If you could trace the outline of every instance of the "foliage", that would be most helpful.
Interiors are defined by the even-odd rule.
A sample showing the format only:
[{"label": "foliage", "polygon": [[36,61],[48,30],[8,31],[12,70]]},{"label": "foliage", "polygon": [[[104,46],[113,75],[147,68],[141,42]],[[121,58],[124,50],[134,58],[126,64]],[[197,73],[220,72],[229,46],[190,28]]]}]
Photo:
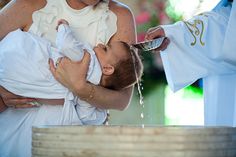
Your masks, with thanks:
[{"label": "foliage", "polygon": [[[161,24],[169,18],[168,16],[160,16],[162,15],[166,15],[165,10],[163,6],[166,4],[162,1],[155,1],[151,0],[153,1],[145,1],[145,3],[150,3],[145,5],[150,6],[152,7],[150,8],[146,8],[139,13],[136,17],[137,28],[138,36],[138,41],[143,41],[144,39],[145,33],[149,28],[157,26]],[[160,83],[166,82],[164,71],[156,66],[156,60],[157,55],[156,55],[152,52],[146,52],[140,51],[142,58],[144,66],[144,73],[142,78],[142,82],[143,90],[142,92],[144,96],[151,92],[154,88],[156,86]]]},{"label": "foliage", "polygon": [[182,13],[176,12],[175,9],[174,5],[176,5],[169,2],[171,1],[168,1],[167,4],[167,6],[165,10],[167,14],[171,19],[173,22],[176,22],[182,19]]}]

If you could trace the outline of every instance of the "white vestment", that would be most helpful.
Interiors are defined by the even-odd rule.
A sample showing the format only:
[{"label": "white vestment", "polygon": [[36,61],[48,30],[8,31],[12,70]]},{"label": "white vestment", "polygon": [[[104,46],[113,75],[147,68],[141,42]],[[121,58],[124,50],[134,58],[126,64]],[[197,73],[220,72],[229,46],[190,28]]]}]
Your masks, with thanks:
[{"label": "white vestment", "polygon": [[[99,43],[107,44],[112,35],[114,35],[117,30],[116,22],[117,18],[115,14],[109,10],[107,2],[102,2],[95,8],[92,6],[88,6],[80,10],[75,10],[68,5],[66,0],[47,0],[47,3],[45,7],[39,10],[34,12],[32,16],[33,22],[29,30],[28,37],[33,34],[40,37],[44,38],[44,40],[37,41],[29,40],[15,47],[23,47],[31,50],[28,56],[24,56],[20,51],[16,51],[15,56],[11,59],[15,59],[18,63],[9,63],[10,67],[5,68],[15,68],[15,74],[11,74],[14,76],[18,73],[23,74],[24,72],[27,77],[21,76],[21,82],[17,82],[17,80],[12,81],[16,86],[21,83],[28,80],[33,80],[39,78],[46,78],[45,82],[40,82],[46,84],[46,86],[41,86],[35,89],[23,90],[25,89],[18,88],[19,93],[22,89],[26,95],[30,95],[44,88],[49,85],[58,88],[57,94],[53,93],[56,88],[48,89],[47,93],[41,95],[38,97],[45,96],[50,98],[55,96],[59,98],[63,98],[66,96],[74,105],[74,99],[73,95],[65,95],[65,91],[59,83],[55,81],[49,72],[41,70],[48,68],[48,59],[47,61],[48,54],[44,53],[44,52],[48,52],[48,47],[40,46],[39,42],[51,43],[53,45],[48,45],[56,48],[56,37],[57,33],[56,28],[57,24],[60,19],[66,19],[69,23],[74,36],[84,42],[94,47]],[[73,122],[74,118],[82,121],[86,119],[82,113],[75,113],[75,106],[69,105],[65,105],[70,108],[63,108],[66,106],[58,105],[53,106],[45,104],[37,108],[19,109],[9,108],[0,114],[0,130],[1,134],[0,139],[0,157],[31,157],[31,144],[32,134],[31,130],[32,126],[47,125],[55,125],[68,124],[68,122]],[[38,59],[44,67],[35,67],[34,58],[29,57],[34,55],[41,57],[42,60]],[[25,69],[37,69],[34,71],[39,76],[29,75]],[[27,63],[23,63],[23,60],[17,60],[17,55],[25,57]],[[71,111],[76,114],[68,114],[76,116],[62,118],[62,115],[66,115]],[[54,49],[52,53],[52,59],[57,53]],[[12,43],[7,46],[13,46],[18,43],[13,41]],[[41,48],[43,52],[36,53],[35,50],[39,51]],[[82,105],[77,111],[82,111],[83,103]],[[17,67],[14,65],[24,65],[24,67]],[[96,119],[102,119],[102,117],[96,117]],[[89,123],[94,123],[94,121],[87,121]],[[15,85],[10,85],[11,82],[8,82],[10,87]],[[90,119],[95,117],[86,117]],[[30,36],[34,39],[37,37]],[[23,69],[25,71],[18,72]],[[33,47],[32,43],[35,44]],[[54,89],[53,92],[50,90]],[[34,84],[29,85],[35,85],[35,81]]]},{"label": "white vestment", "polygon": [[236,46],[234,38],[236,34],[236,4],[225,1],[221,1],[212,11],[200,14],[187,21],[178,22],[172,25],[162,26],[164,28],[166,36],[170,38],[171,43],[165,51],[161,52],[161,55],[168,83],[172,90],[176,91],[191,84],[197,80],[203,77],[204,99],[205,110],[204,113],[205,125],[209,126],[212,125],[217,125],[236,126],[236,50]]}]

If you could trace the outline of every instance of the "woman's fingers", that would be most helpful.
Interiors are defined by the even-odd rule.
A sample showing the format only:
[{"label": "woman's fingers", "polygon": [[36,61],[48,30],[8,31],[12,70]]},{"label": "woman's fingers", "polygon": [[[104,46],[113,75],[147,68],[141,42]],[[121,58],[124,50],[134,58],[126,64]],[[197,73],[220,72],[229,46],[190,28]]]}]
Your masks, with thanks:
[{"label": "woman's fingers", "polygon": [[54,61],[51,59],[49,59],[49,69],[56,80],[58,80],[59,76],[57,71],[57,67],[58,69],[60,65],[63,58],[59,58],[56,63],[56,68],[54,65]]},{"label": "woman's fingers", "polygon": [[19,105],[15,105],[14,108],[31,108],[38,107],[38,106],[30,104],[17,104]]},{"label": "woman's fingers", "polygon": [[[90,54],[86,51],[88,50],[84,50],[84,52],[85,52],[82,60],[82,64],[86,67],[88,67],[86,69],[88,69],[90,60]],[[88,70],[86,70],[86,71],[87,71]]]},{"label": "woman's fingers", "polygon": [[21,104],[26,104],[34,101],[37,99],[31,98],[11,98],[6,101],[10,104],[16,105]]},{"label": "woman's fingers", "polygon": [[57,67],[55,67],[52,60],[50,58],[49,63],[50,71],[51,71],[55,79],[70,90],[73,91],[78,87],[82,87],[86,82],[86,78],[90,60],[90,55],[85,49],[84,51],[84,55],[81,61],[79,61],[75,62],[66,57],[61,58],[59,62],[58,63]]},{"label": "woman's fingers", "polygon": [[32,102],[36,100],[32,98],[6,98],[2,97],[3,102],[4,100],[5,105],[9,107],[13,107],[23,105],[30,104],[28,103]]},{"label": "woman's fingers", "polygon": [[7,107],[0,96],[0,113],[4,111],[8,108],[8,105]]},{"label": "woman's fingers", "polygon": [[49,68],[55,78],[56,72],[56,66],[55,68],[54,63],[52,59],[49,59]]},{"label": "woman's fingers", "polygon": [[4,104],[9,107],[13,107],[19,104],[27,104],[33,101],[35,101],[35,99],[33,98],[28,98],[16,95],[8,91],[4,88],[0,86],[0,92],[1,98]]}]

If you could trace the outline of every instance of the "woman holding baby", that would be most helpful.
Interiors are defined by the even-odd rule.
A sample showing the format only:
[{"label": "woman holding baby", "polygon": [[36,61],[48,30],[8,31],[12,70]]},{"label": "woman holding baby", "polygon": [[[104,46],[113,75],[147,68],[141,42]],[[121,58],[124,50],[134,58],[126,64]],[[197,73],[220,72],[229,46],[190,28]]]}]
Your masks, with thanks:
[{"label": "woman holding baby", "polygon": [[[0,11],[0,38],[2,39],[10,32],[19,29],[33,33],[48,40],[53,43],[55,42],[57,20],[64,19],[68,20],[73,31],[77,37],[95,47],[99,43],[106,44],[115,41],[123,41],[131,44],[136,42],[136,36],[134,19],[132,14],[128,8],[120,3],[115,1],[88,0],[17,0],[11,2]],[[2,134],[0,140],[0,156],[16,156],[21,157],[31,156],[31,127],[34,125],[60,125],[60,118],[63,107],[63,99],[44,99],[40,100],[33,98],[28,98],[15,95],[3,88],[0,89],[1,98],[1,102],[8,107],[6,111],[0,113],[0,131]],[[67,58],[61,59],[56,68],[51,65],[51,69],[56,79],[81,99],[84,100],[98,108],[105,109],[112,109],[123,110],[128,106],[132,92],[133,86],[119,91],[109,90],[98,85],[94,85],[86,81],[86,75],[90,57],[86,52],[81,62],[73,62]],[[44,105],[38,107],[32,107],[32,102],[38,101]]]}]

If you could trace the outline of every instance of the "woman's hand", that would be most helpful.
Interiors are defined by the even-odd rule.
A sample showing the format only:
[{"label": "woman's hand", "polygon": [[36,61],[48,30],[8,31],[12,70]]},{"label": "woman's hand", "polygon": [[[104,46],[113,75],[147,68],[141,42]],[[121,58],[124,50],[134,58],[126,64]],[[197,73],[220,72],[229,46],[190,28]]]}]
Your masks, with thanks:
[{"label": "woman's hand", "polygon": [[50,69],[52,73],[56,80],[62,84],[70,90],[75,93],[78,93],[78,91],[81,91],[82,87],[87,83],[86,80],[86,76],[88,69],[90,58],[90,57],[89,53],[85,50],[83,51],[85,51],[83,59],[81,61],[75,62],[71,61],[69,58],[65,57],[59,59],[59,61],[57,61],[57,67],[54,67],[54,64],[52,60],[50,59],[49,61]]},{"label": "woman's hand", "polygon": [[[145,38],[147,40],[152,40],[156,38],[163,37],[165,37],[165,33],[163,28],[159,26],[151,28],[147,31]],[[167,38],[165,38],[161,46],[154,50],[157,51],[161,51],[165,50],[170,42],[171,41]]]},{"label": "woman's hand", "polygon": [[29,103],[35,101],[35,99],[31,98],[27,98],[19,96],[16,95],[8,91],[4,88],[0,86],[0,90],[1,100],[2,98],[1,102],[5,104],[7,107],[22,108],[27,108],[36,107],[33,105]]},{"label": "woman's hand", "polygon": [[1,97],[0,98],[0,113],[4,111],[8,108],[3,101]]}]

